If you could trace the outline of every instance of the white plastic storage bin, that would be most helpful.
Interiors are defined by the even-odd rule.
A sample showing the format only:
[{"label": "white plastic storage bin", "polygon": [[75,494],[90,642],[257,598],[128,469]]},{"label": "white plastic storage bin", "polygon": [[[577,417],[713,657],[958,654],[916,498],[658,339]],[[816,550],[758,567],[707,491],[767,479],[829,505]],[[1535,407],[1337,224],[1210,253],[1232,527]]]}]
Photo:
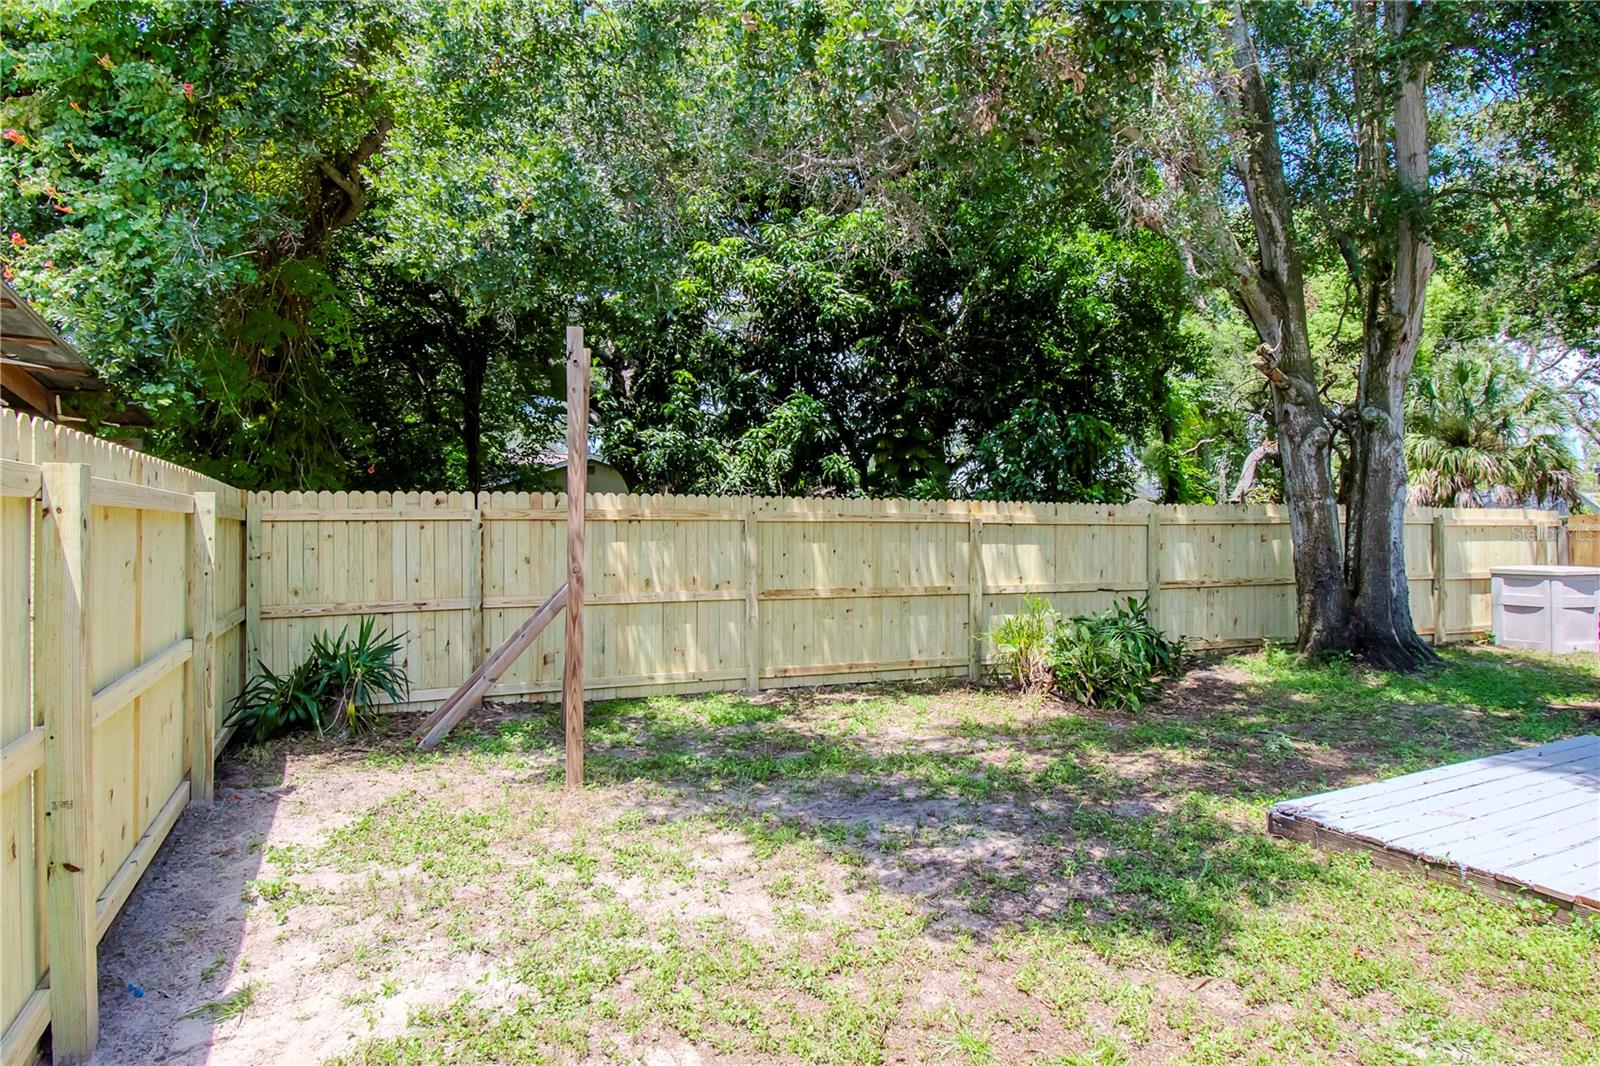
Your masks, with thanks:
[{"label": "white plastic storage bin", "polygon": [[1561,653],[1600,652],[1600,567],[1554,566],[1518,566],[1491,569],[1494,640],[1497,645]]}]

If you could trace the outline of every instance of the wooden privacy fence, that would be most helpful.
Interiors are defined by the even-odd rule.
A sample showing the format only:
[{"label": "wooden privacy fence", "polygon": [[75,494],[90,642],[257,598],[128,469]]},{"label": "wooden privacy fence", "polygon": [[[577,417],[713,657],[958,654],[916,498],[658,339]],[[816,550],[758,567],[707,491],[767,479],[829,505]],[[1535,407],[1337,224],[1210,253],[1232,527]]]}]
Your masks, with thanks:
[{"label": "wooden privacy fence", "polygon": [[[210,799],[213,755],[228,739],[221,723],[257,657],[281,670],[303,654],[313,634],[376,613],[401,633],[416,703],[435,703],[451,691],[566,577],[564,498],[519,494],[242,493],[201,475],[56,426],[0,410],[0,982],[0,1056],[7,1065],[30,1056],[47,1024],[58,1059],[86,1056],[97,1038],[97,945],[186,804]],[[585,687],[590,698],[982,673],[993,652],[983,635],[1033,594],[1070,613],[1096,610],[1123,596],[1150,596],[1160,626],[1204,649],[1293,637],[1294,601],[1288,520],[1274,507],[1102,507],[998,503],[590,495],[585,563]],[[1416,623],[1441,643],[1488,629],[1490,566],[1555,561],[1557,516],[1533,511],[1413,511],[1406,529]],[[489,696],[549,699],[561,689],[560,635],[550,628],[501,677]]]},{"label": "wooden privacy fence", "polygon": [[[1122,596],[1150,597],[1158,624],[1196,648],[1215,649],[1292,639],[1296,625],[1288,517],[1275,507],[1102,507],[962,501],[835,500],[596,495],[588,496],[586,686],[590,698],[979,674],[994,655],[984,635],[1032,594],[1071,614],[1101,609]],[[562,581],[564,569],[565,496],[512,493],[262,493],[250,500],[250,596],[252,652],[280,671],[303,655],[313,634],[377,613],[403,638],[414,703],[440,701]],[[1539,511],[1415,510],[1406,519],[1413,611],[1419,630],[1440,642],[1482,634],[1490,625],[1489,567],[1554,561],[1559,516]],[[549,698],[561,688],[560,637],[546,632],[488,692],[490,697]]]},{"label": "wooden privacy fence", "polygon": [[1569,559],[1570,565],[1583,566],[1600,566],[1600,515],[1575,515],[1568,518],[1567,538]]},{"label": "wooden privacy fence", "polygon": [[0,891],[0,1010],[3,1063],[28,1060],[47,1024],[58,1059],[82,1058],[93,1047],[97,1031],[97,945],[187,802],[210,801],[212,759],[225,710],[243,682],[243,496],[233,488],[124,448],[6,410],[0,412],[0,769]]}]

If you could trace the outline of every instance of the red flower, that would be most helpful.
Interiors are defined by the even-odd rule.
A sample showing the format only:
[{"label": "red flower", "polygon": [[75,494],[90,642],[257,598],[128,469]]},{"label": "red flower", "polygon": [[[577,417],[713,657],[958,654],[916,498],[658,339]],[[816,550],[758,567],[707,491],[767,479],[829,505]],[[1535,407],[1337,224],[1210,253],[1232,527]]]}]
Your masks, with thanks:
[{"label": "red flower", "polygon": [[55,269],[55,265],[52,260],[46,260],[43,265],[47,269]]},{"label": "red flower", "polygon": [[72,213],[72,209],[70,206],[59,204],[53,204],[54,209],[61,213]]},{"label": "red flower", "polygon": [[102,54],[98,60],[99,64],[104,68],[108,69],[112,69],[114,65],[111,60],[108,54]]},{"label": "red flower", "polygon": [[5,140],[20,144],[24,144],[26,140],[25,136],[15,128],[7,128],[4,132],[3,136]]},{"label": "red flower", "polygon": [[4,267],[0,272],[7,281],[11,279],[15,276],[9,267]]},{"label": "red flower", "polygon": [[372,475],[375,471],[375,464],[371,465],[367,469],[367,473]]},{"label": "red flower", "polygon": [[13,231],[10,237],[10,241],[13,246],[20,247],[27,245],[27,239],[19,232]]},{"label": "red flower", "polygon": [[188,100],[193,101],[194,97],[194,87],[193,83],[185,82],[182,87],[184,95]]}]

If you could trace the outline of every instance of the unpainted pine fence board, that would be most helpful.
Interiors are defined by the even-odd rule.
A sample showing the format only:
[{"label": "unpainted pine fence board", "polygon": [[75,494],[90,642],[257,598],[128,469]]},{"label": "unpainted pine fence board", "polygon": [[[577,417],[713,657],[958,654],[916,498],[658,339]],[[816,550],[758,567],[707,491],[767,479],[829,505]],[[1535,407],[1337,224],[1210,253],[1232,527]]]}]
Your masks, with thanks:
[{"label": "unpainted pine fence board", "polygon": [[192,787],[190,797],[196,805],[209,806],[212,801],[217,717],[215,700],[216,603],[217,513],[216,493],[199,491],[194,498],[194,519],[190,532],[190,555],[188,563],[188,610],[192,649],[189,664],[189,690],[186,697],[185,732],[188,738],[187,768]]},{"label": "unpainted pine fence board", "polygon": [[194,780],[208,769],[195,764],[203,719],[216,704],[232,700],[244,681],[242,665],[203,684],[184,667],[193,659],[196,633],[207,633],[194,570],[193,522],[207,496],[214,504],[216,557],[234,561],[230,569],[213,571],[208,592],[226,611],[240,648],[244,638],[244,496],[239,490],[185,469],[8,409],[0,411],[0,450],[5,456],[0,520],[0,827],[8,844],[0,863],[0,1029],[5,1062],[28,1059],[48,1024],[58,1062],[87,1056],[96,1038],[96,945],[173,824]]},{"label": "unpainted pine fence board", "polygon": [[1567,518],[1568,553],[1571,566],[1600,566],[1600,515],[1572,515]]},{"label": "unpainted pine fence board", "polygon": [[6,1058],[34,1045],[48,1017],[48,993],[38,991],[47,963],[43,928],[44,882],[42,818],[44,732],[31,697],[31,556],[39,518],[40,466],[19,457],[32,455],[31,442],[22,436],[16,418],[0,419],[0,451],[20,458],[4,462],[4,493],[0,495],[0,653],[0,838],[7,842],[0,857],[0,973],[0,1028],[6,1033]]},{"label": "unpainted pine fence board", "polygon": [[90,473],[85,464],[42,463],[42,529],[36,545],[36,568],[56,583],[50,594],[42,594],[36,602],[33,641],[34,700],[46,732],[44,779],[45,854],[48,872],[46,926],[49,947],[52,1044],[57,1061],[86,1061],[98,1040],[98,978],[95,904],[99,893],[95,858],[95,746],[89,678],[82,655],[90,646]]}]

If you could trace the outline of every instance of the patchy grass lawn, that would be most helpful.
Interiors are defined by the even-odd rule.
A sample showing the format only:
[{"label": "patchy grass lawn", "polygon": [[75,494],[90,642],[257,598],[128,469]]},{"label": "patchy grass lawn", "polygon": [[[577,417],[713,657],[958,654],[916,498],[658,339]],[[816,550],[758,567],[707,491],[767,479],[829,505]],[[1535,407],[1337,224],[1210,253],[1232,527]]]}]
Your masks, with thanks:
[{"label": "patchy grass lawn", "polygon": [[[1237,657],[1196,670],[1141,713],[1090,711],[999,691],[930,686],[612,702],[590,709],[589,790],[563,795],[558,728],[549,708],[520,707],[419,757],[394,738],[334,751],[297,741],[236,755],[217,813],[188,815],[108,939],[102,1061],[317,1061],[357,1064],[575,1061],[724,1062],[1596,1062],[1600,1035],[1600,922],[1553,923],[1540,905],[1513,906],[1264,836],[1265,811],[1277,799],[1600,729],[1600,679],[1593,663],[1453,650],[1444,669],[1422,678],[1375,677],[1341,665],[1307,669],[1282,652]],[[162,996],[119,994],[140,975]]]}]

